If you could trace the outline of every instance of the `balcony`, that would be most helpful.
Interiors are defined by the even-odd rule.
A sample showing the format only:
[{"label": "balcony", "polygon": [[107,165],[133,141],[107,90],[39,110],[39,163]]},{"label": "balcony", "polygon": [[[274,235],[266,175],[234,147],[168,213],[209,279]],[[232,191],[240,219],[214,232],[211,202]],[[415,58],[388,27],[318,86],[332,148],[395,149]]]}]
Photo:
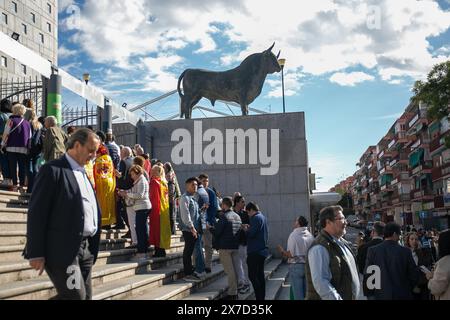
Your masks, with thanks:
[{"label": "balcony", "polygon": [[429,189],[424,189],[426,190],[414,190],[410,192],[411,199],[417,200],[426,199],[430,199],[434,198],[433,190]]},{"label": "balcony", "polygon": [[434,152],[444,145],[444,138],[443,138],[439,136],[439,137],[432,140],[430,144],[430,151],[431,153]]},{"label": "balcony", "polygon": [[434,207],[437,208],[444,208],[445,206],[444,199],[445,198],[441,195],[434,197]]},{"label": "balcony", "polygon": [[409,122],[408,127],[411,128],[414,126],[419,119],[419,114],[415,114],[417,115]]},{"label": "balcony", "polygon": [[396,144],[396,140],[392,140],[388,145],[388,149],[390,149]]},{"label": "balcony", "polygon": [[433,182],[440,179],[442,176],[442,168],[440,167],[436,168],[433,168],[432,171],[432,180]]},{"label": "balcony", "polygon": [[415,168],[410,170],[411,176],[413,176],[420,173],[423,174],[430,174],[432,173],[432,169],[433,167],[431,162],[424,162],[426,163],[422,164]]}]

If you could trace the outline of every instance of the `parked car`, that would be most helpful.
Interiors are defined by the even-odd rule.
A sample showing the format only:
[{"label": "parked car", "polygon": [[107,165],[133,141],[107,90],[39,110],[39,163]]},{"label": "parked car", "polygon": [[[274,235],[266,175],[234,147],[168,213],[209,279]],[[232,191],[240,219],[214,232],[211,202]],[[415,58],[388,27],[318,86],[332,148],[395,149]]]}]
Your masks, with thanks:
[{"label": "parked car", "polygon": [[366,226],[366,228],[368,231],[372,231],[373,229],[374,222],[370,221],[369,221]]}]

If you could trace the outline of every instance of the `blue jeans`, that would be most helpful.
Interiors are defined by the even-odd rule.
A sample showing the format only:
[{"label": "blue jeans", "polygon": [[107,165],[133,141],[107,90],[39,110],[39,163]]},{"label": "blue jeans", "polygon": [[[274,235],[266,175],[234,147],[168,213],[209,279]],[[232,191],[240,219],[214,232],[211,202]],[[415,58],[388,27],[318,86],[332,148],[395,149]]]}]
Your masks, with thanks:
[{"label": "blue jeans", "polygon": [[[147,220],[149,210],[140,210],[136,211],[136,222],[135,224],[136,228],[138,253],[147,253],[148,251],[148,236],[149,236]],[[129,226],[132,227],[134,226]]]},{"label": "blue jeans", "polygon": [[7,155],[6,153],[0,152],[0,164],[3,177],[3,179],[10,179],[10,173],[8,160]]},{"label": "blue jeans", "polygon": [[13,181],[13,185],[16,186],[18,181],[17,174],[17,167],[18,165],[18,169],[20,186],[23,187],[25,186],[25,179],[27,172],[27,155],[21,153],[9,152],[7,153],[9,164],[10,174]]},{"label": "blue jeans", "polygon": [[305,268],[305,264],[295,263],[297,264],[290,264],[289,267],[289,276],[291,285],[295,300],[305,300],[306,291]]},{"label": "blue jeans", "polygon": [[28,162],[27,166],[28,170],[27,172],[28,182],[28,193],[32,193],[35,177],[37,176],[38,172],[38,162],[39,156],[28,156],[27,160]]},{"label": "blue jeans", "polygon": [[203,252],[202,241],[202,235],[198,234],[198,237],[195,243],[195,271],[198,273],[203,273],[205,270],[205,260]]}]

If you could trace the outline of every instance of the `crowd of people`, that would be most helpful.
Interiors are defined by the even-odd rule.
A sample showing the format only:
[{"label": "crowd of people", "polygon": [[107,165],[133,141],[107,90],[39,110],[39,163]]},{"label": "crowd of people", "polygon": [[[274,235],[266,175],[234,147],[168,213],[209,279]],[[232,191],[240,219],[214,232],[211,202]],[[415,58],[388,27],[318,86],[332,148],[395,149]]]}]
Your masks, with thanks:
[{"label": "crowd of people", "polygon": [[[80,129],[69,127],[66,132],[59,127],[55,117],[36,118],[31,100],[27,106],[17,103],[10,108],[4,105],[0,114],[3,124],[1,163],[3,182],[11,191],[27,192],[31,194],[27,226],[27,244],[24,254],[33,268],[41,272],[45,269],[53,282],[61,299],[89,299],[93,296],[90,274],[98,252],[100,230],[128,230],[122,238],[132,239],[130,248],[136,248],[136,254],[131,260],[140,261],[149,258],[148,253],[153,248],[153,258],[166,257],[166,250],[171,249],[171,239],[178,229],[182,231],[185,245],[183,253],[184,279],[188,281],[199,281],[213,271],[213,250],[218,251],[220,261],[228,278],[229,286],[227,299],[236,300],[239,294],[249,293],[252,282],[257,299],[265,299],[264,263],[268,255],[268,236],[267,221],[255,203],[246,203],[244,197],[238,192],[232,197],[222,198],[215,188],[209,187],[209,177],[204,173],[185,181],[185,193],[182,193],[175,171],[171,163],[149,158],[140,144],[132,147],[117,145],[112,132],[94,132],[92,128]],[[83,235],[81,245],[74,245],[75,260],[68,259],[72,250],[69,244],[63,252],[60,244],[75,241],[76,236],[70,237],[71,232],[53,234],[57,228],[47,229],[50,225],[42,223],[51,220],[51,225],[59,223],[66,225],[59,213],[65,205],[76,211],[66,221],[78,217],[85,223],[82,232],[71,230],[77,235]],[[70,291],[66,289],[63,264],[80,269],[85,281],[83,289]],[[52,194],[51,189],[56,185],[59,191]],[[74,222],[69,228],[76,228],[78,224]]]},{"label": "crowd of people", "polygon": [[[32,192],[28,221],[26,257],[34,269],[47,271],[61,298],[89,299],[92,295],[90,273],[98,252],[98,243],[101,230],[129,230],[122,238],[131,238],[131,247],[136,249],[135,261],[145,260],[153,246],[153,258],[165,257],[171,246],[171,239],[178,229],[182,231],[184,242],[183,263],[185,281],[200,281],[209,273],[213,272],[213,254],[215,249],[228,279],[228,300],[237,300],[239,294],[247,294],[252,284],[257,300],[265,300],[264,264],[269,254],[267,221],[256,203],[248,202],[238,191],[231,197],[223,197],[210,185],[209,176],[204,173],[186,180],[182,192],[172,164],[151,158],[139,144],[132,147],[118,146],[112,133],[95,132],[91,129],[68,128],[67,133],[59,127],[55,117],[37,119],[31,100],[25,104],[14,104],[11,109],[12,115],[0,112],[2,136],[0,162],[4,182],[11,190]],[[344,238],[347,222],[340,206],[323,208],[319,216],[321,230],[315,237],[309,232],[307,219],[303,217],[296,219],[285,251],[280,245],[279,250],[288,262],[292,296],[296,300],[355,300],[365,296],[368,300],[439,299],[450,299],[450,231],[438,232],[411,229],[404,233],[396,223],[375,223],[370,235],[361,235],[357,251]],[[82,290],[69,292],[65,286],[67,275],[60,271],[60,266],[72,264],[81,270],[85,283]],[[70,235],[59,231],[57,224],[65,225],[76,217],[83,221],[70,224],[72,248],[62,246]],[[380,278],[371,285],[374,265],[380,270]],[[60,212],[67,207],[74,212],[65,219]],[[81,245],[76,239],[81,235]],[[52,191],[57,185],[58,191]]]},{"label": "crowd of people", "polygon": [[347,222],[341,206],[333,206],[322,209],[319,216],[321,230],[315,238],[307,229],[308,222],[302,217],[295,221],[294,230],[289,238],[287,252],[280,245],[279,249],[290,265],[290,279],[293,299],[298,300],[418,300],[450,300],[450,229],[440,233],[411,230],[403,236],[400,226],[393,222],[386,224],[377,221],[367,238],[363,232],[358,242],[357,253],[351,243],[345,240]]}]

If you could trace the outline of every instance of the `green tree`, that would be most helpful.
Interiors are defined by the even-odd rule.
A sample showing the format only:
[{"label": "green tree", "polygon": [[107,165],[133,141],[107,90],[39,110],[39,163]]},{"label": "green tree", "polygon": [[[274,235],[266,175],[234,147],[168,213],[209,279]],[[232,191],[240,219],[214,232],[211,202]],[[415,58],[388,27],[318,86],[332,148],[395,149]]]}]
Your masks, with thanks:
[{"label": "green tree", "polygon": [[428,105],[428,117],[432,120],[439,120],[449,115],[449,111],[448,108],[450,104],[450,60],[448,61],[434,66],[430,73],[428,74],[427,81],[417,81],[415,84],[413,89],[414,95],[411,99],[412,102],[417,104],[421,101]]}]

